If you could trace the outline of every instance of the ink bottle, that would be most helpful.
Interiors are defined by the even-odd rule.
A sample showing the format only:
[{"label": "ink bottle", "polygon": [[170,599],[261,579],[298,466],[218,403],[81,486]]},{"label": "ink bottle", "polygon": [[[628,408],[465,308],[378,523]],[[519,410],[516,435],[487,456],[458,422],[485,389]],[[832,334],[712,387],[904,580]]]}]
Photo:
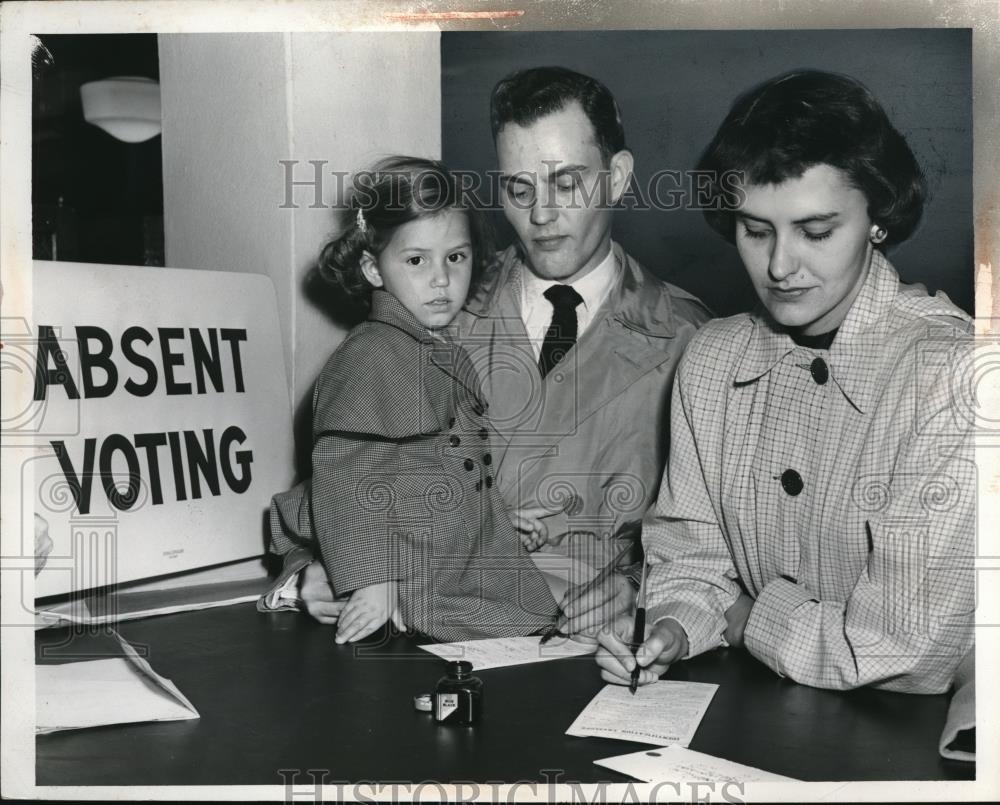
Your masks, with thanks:
[{"label": "ink bottle", "polygon": [[434,716],[437,723],[467,725],[475,724],[481,716],[483,704],[483,681],[472,674],[472,664],[466,661],[448,661],[447,673],[438,681],[434,694]]}]

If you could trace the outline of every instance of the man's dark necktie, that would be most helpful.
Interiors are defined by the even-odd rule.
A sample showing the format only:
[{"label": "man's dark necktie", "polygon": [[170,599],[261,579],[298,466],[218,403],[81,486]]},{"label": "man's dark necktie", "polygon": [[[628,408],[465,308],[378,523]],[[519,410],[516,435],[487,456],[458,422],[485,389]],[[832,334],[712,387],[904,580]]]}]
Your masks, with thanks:
[{"label": "man's dark necktie", "polygon": [[569,285],[553,285],[543,293],[553,306],[553,315],[542,345],[539,360],[539,368],[543,378],[562,360],[576,342],[578,327],[576,308],[584,299]]}]

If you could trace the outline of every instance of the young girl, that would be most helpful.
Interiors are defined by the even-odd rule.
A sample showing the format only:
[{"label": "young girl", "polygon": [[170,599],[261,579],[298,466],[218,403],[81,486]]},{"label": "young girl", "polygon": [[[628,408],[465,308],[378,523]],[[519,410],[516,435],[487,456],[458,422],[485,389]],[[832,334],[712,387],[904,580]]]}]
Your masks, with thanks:
[{"label": "young girl", "polygon": [[300,529],[311,531],[336,596],[350,595],[339,619],[337,642],[359,640],[378,629],[390,619],[442,640],[530,634],[551,622],[557,609],[549,589],[522,546],[496,488],[487,422],[477,374],[466,353],[445,331],[463,305],[471,285],[493,256],[490,241],[478,212],[463,205],[453,177],[440,162],[395,156],[356,177],[351,220],[346,230],[322,250],[320,271],[339,291],[369,309],[368,319],[351,331],[324,367],[315,387],[311,494],[303,485],[274,499],[285,525],[298,519]]}]

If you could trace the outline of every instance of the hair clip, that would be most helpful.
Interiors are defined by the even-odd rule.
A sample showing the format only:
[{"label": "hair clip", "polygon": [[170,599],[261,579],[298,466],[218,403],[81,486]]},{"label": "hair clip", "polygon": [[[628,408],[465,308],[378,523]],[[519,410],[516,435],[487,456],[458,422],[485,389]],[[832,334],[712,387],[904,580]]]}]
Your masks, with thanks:
[{"label": "hair clip", "polygon": [[356,224],[358,229],[362,235],[367,234],[367,224],[363,213],[363,209],[359,207],[357,213],[356,220]]}]

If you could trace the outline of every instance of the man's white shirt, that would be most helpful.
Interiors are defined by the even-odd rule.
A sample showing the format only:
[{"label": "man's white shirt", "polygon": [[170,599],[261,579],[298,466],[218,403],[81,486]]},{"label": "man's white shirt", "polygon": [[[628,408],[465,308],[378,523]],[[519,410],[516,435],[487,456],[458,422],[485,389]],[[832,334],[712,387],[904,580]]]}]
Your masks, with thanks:
[{"label": "man's white shirt", "polygon": [[522,263],[518,265],[521,296],[521,316],[536,358],[540,356],[541,348],[553,315],[553,305],[543,295],[546,290],[554,285],[569,284],[584,300],[577,308],[577,337],[581,336],[590,324],[600,307],[607,298],[617,279],[619,267],[614,257],[614,251],[610,243],[607,255],[593,270],[575,282],[565,283],[537,277]]}]

